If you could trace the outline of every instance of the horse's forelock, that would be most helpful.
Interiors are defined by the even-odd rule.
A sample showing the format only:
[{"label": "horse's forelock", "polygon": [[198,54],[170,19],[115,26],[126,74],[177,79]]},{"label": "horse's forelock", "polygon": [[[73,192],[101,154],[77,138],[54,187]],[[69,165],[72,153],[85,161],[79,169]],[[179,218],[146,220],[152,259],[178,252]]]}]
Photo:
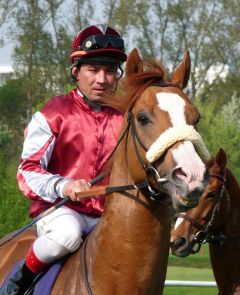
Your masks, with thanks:
[{"label": "horse's forelock", "polygon": [[152,83],[158,83],[164,81],[165,73],[165,69],[163,65],[159,62],[153,59],[145,59],[147,60],[143,60],[144,71],[142,72],[136,73],[124,78],[123,80],[123,84],[126,88],[126,90],[131,90],[136,89],[134,90],[141,88],[143,84],[151,82]]},{"label": "horse's forelock", "polygon": [[110,106],[123,112],[130,108],[132,104],[136,101],[147,87],[152,86],[150,85],[158,84],[164,81],[165,74],[165,70],[163,65],[159,62],[153,59],[147,59],[143,61],[144,67],[144,72],[136,73],[129,76],[125,77],[119,81],[118,89],[115,93],[111,93],[105,97],[101,103],[104,105]]}]

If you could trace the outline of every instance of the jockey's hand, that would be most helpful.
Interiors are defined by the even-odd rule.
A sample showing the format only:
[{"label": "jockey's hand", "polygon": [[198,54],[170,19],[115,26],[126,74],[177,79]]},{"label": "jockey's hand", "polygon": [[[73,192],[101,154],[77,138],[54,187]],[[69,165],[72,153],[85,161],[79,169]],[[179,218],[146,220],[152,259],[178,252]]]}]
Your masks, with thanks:
[{"label": "jockey's hand", "polygon": [[80,200],[80,196],[78,199],[75,193],[84,191],[92,189],[91,188],[91,184],[87,181],[84,179],[80,179],[78,180],[72,180],[66,183],[63,188],[63,195],[70,198],[72,201],[76,201]]}]

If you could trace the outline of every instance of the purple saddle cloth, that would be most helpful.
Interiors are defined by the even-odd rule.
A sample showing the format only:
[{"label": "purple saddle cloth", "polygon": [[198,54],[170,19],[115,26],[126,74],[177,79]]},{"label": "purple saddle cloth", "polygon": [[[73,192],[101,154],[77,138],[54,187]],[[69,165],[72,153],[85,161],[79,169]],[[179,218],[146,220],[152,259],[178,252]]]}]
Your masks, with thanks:
[{"label": "purple saddle cloth", "polygon": [[[32,292],[28,294],[37,295],[50,295],[54,284],[57,277],[66,259],[67,258],[62,258],[54,263],[46,272],[45,271],[37,281]],[[22,260],[19,260],[14,266],[8,275],[3,284],[1,288],[4,288],[7,284],[9,280],[13,275],[15,273],[19,266],[22,262]]]}]

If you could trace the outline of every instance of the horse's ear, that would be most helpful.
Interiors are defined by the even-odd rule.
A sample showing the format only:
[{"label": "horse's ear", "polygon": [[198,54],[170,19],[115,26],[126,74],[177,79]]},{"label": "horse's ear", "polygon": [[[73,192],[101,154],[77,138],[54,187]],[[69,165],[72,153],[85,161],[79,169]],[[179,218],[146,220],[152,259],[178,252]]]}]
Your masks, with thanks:
[{"label": "horse's ear", "polygon": [[220,148],[216,156],[216,161],[219,166],[223,169],[225,169],[227,165],[227,156],[225,151],[223,150],[225,149]]},{"label": "horse's ear", "polygon": [[134,48],[130,53],[127,60],[126,65],[126,76],[130,76],[129,75],[143,72],[143,63],[140,57],[136,48]]},{"label": "horse's ear", "polygon": [[172,78],[172,82],[176,83],[183,89],[187,86],[190,75],[191,67],[191,62],[189,50],[187,50],[182,61],[173,73]]}]

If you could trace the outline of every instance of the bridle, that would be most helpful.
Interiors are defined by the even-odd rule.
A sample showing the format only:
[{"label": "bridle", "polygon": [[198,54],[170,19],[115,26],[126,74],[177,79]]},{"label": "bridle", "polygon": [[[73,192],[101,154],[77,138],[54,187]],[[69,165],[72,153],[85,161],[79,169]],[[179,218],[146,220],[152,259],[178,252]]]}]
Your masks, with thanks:
[{"label": "bridle", "polygon": [[[180,214],[179,218],[180,217],[189,222],[194,226],[200,230],[196,233],[196,234],[191,243],[192,250],[191,251],[192,254],[198,253],[202,245],[203,244],[216,242],[223,243],[225,242],[227,237],[220,232],[220,231],[216,234],[217,233],[213,233],[213,225],[216,214],[219,209],[221,201],[223,197],[225,191],[227,194],[228,199],[229,197],[227,192],[226,189],[226,169],[223,176],[218,174],[210,174],[210,177],[214,177],[221,181],[222,183],[220,190],[220,194],[218,194],[218,198],[213,210],[211,217],[209,221],[203,224],[193,219],[185,214]],[[198,248],[194,249],[194,247],[196,244]]]},{"label": "bridle", "polygon": [[[228,191],[227,193],[226,186],[226,180],[227,182],[226,173],[226,169],[225,169],[223,177],[222,175],[212,173],[210,176],[216,178],[222,182],[222,184],[220,190],[220,194],[218,194],[218,198],[213,210],[211,217],[209,221],[203,224],[186,215],[187,214],[180,214],[179,217],[182,218],[188,222],[199,230],[195,235],[192,241],[189,246],[189,248],[193,248],[191,250],[191,254],[193,254],[198,253],[203,243],[204,244],[208,242],[209,243],[220,243],[221,245],[228,239],[232,237],[236,237],[235,235],[233,236],[228,236],[224,234],[223,234],[221,230],[216,231],[214,228],[214,222],[216,215],[219,210],[221,201],[222,201],[225,192],[226,194],[227,199],[228,203],[230,201]],[[196,244],[197,248],[193,249]],[[226,215],[228,215],[227,212]],[[228,207],[227,210],[228,212]]]},{"label": "bridle", "polygon": [[[118,192],[134,189],[141,191],[144,196],[152,201],[160,202],[162,196],[166,194],[166,191],[163,186],[166,182],[170,181],[161,177],[158,172],[153,161],[153,163],[145,163],[139,151],[138,143],[142,149],[146,152],[148,150],[143,143],[138,134],[134,121],[134,117],[132,111],[134,103],[128,111],[128,123],[125,129],[119,139],[109,158],[114,154],[120,143],[126,135],[128,137],[130,131],[132,136],[135,151],[138,159],[146,175],[146,179],[142,182],[123,186],[115,186],[107,189],[107,193]],[[161,87],[176,87],[182,89],[178,84],[171,82],[163,82],[159,83],[149,83],[149,85]],[[142,89],[137,92],[136,97],[138,97],[141,95]],[[150,179],[154,179],[154,188],[150,183]]]},{"label": "bridle", "polygon": [[[116,186],[112,187],[106,191],[106,193],[119,192],[123,192],[129,190],[136,189],[142,192],[142,194],[152,202],[161,202],[161,197],[167,194],[163,186],[164,183],[168,182],[168,180],[164,178],[161,178],[158,172],[153,163],[146,164],[141,156],[139,151],[138,144],[142,147],[145,152],[147,149],[140,138],[137,131],[136,127],[134,123],[134,117],[131,111],[133,107],[132,105],[128,113],[128,122],[127,126],[120,137],[115,147],[110,156],[114,153],[122,140],[126,136],[128,137],[129,132],[131,132],[132,137],[135,151],[138,159],[144,171],[147,179],[139,183],[121,186]],[[88,236],[85,240],[82,247],[83,247],[81,254],[81,259],[83,274],[83,278],[88,295],[93,295],[88,279],[86,257]],[[165,87],[176,87],[182,89],[179,85],[171,82],[165,82],[158,84],[153,84],[154,86]],[[156,187],[153,188],[149,182],[150,178],[155,180]],[[136,94],[139,95],[139,92]]]},{"label": "bridle", "polygon": [[[128,116],[128,123],[129,129],[131,133],[133,141],[135,152],[140,163],[145,173],[146,177],[146,181],[147,185],[146,186],[139,189],[146,197],[153,201],[160,201],[161,197],[165,190],[164,191],[163,184],[167,182],[169,181],[165,178],[161,178],[154,164],[155,163],[148,163],[150,164],[145,163],[139,151],[138,144],[140,145],[142,149],[146,152],[148,150],[142,142],[139,136],[135,126],[134,119],[133,115],[131,111],[129,111]],[[150,184],[150,178],[154,179],[155,185],[154,189]]]}]

